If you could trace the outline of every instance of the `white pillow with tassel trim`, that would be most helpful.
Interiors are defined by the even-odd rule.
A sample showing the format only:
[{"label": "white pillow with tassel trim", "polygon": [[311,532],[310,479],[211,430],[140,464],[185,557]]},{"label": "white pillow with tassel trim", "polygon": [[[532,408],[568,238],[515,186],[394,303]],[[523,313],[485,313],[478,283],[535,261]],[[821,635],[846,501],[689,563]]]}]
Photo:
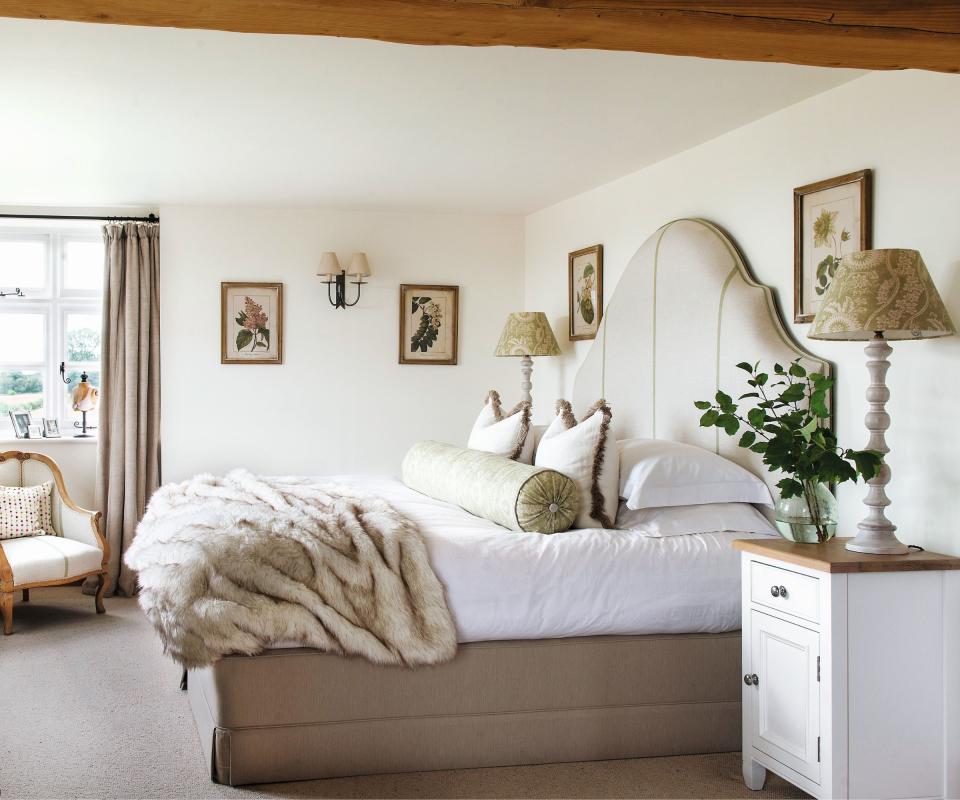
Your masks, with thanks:
[{"label": "white pillow with tassel trim", "polygon": [[493,453],[522,463],[531,464],[533,459],[534,439],[530,424],[531,409],[529,401],[521,401],[507,413],[502,412],[501,399],[496,390],[490,390],[480,413],[470,433],[467,448]]},{"label": "white pillow with tassel trim", "polygon": [[590,408],[578,424],[575,418],[569,401],[557,400],[556,416],[540,439],[536,450],[535,465],[553,469],[569,477],[577,484],[580,494],[580,508],[574,528],[614,528],[619,498],[619,455],[616,442],[610,429],[612,413],[605,401],[601,399]]}]

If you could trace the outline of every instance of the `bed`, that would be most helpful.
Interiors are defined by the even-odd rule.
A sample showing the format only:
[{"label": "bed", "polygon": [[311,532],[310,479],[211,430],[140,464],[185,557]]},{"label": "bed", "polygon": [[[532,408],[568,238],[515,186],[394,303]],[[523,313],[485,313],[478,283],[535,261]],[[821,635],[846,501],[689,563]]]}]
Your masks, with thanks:
[{"label": "bed", "polygon": [[[739,561],[729,542],[744,535],[730,532],[653,539],[634,532],[586,530],[553,535],[509,533],[458,508],[413,492],[391,477],[341,476],[338,480],[378,494],[419,525],[457,626],[458,654],[449,664],[414,669],[380,666],[282,642],[258,656],[231,656],[189,674],[188,693],[213,781],[234,785],[374,773],[728,751],[740,749]],[[615,407],[617,435],[668,438],[712,449],[762,475],[758,459],[710,430],[697,428],[692,400],[711,396],[721,384],[734,382],[733,365],[746,358],[782,361],[802,358],[808,368],[830,371],[830,365],[803,351],[785,331],[770,290],[754,282],[731,240],[715,226],[700,220],[678,220],[659,229],[632,258],[606,311],[598,336],[575,378],[574,401],[580,409],[602,395]]]}]

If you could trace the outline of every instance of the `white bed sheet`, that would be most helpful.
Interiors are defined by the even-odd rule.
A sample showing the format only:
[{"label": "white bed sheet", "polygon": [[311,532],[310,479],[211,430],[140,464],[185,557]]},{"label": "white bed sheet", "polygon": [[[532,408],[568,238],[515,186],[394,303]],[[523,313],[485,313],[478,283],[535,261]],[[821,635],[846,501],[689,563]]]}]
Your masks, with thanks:
[{"label": "white bed sheet", "polygon": [[737,538],[763,538],[753,534],[725,532],[654,538],[631,531],[594,529],[548,535],[510,531],[451,505],[412,491],[395,478],[365,475],[328,477],[381,496],[418,525],[425,538],[435,572],[446,587],[447,597],[461,643],[489,640],[534,639],[610,634],[631,635],[666,633],[720,632],[740,629],[740,558],[730,543]]}]

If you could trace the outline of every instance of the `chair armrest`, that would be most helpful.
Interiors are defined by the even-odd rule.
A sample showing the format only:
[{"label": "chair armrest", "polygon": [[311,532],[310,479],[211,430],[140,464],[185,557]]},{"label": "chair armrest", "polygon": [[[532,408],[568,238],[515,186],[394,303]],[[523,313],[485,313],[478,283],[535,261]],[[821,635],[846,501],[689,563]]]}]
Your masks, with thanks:
[{"label": "chair armrest", "polygon": [[61,508],[61,536],[104,550],[104,541],[99,529],[100,513],[70,506],[64,503]]}]

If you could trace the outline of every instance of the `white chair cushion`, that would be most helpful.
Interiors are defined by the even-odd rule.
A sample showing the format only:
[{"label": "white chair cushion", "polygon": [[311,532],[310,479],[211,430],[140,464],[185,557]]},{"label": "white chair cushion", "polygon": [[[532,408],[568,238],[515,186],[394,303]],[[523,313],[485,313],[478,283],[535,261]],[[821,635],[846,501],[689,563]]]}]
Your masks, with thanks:
[{"label": "white chair cushion", "polygon": [[12,570],[14,585],[18,586],[23,584],[63,579],[100,569],[102,561],[102,550],[73,540],[55,536],[34,536],[0,541],[0,545]]}]

